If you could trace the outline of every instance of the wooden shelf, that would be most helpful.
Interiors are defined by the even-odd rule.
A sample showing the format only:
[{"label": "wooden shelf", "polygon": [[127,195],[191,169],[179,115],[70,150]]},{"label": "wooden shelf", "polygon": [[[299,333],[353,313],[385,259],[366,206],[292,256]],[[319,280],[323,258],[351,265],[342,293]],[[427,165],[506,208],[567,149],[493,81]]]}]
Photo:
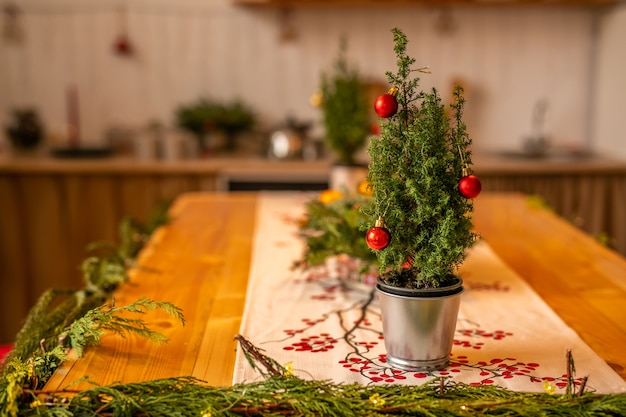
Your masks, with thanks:
[{"label": "wooden shelf", "polygon": [[583,7],[587,8],[600,7],[609,7],[618,3],[614,0],[233,0],[235,5],[248,7],[269,8],[295,8],[318,7],[359,7],[363,8],[368,7],[432,7],[438,8],[445,7]]}]

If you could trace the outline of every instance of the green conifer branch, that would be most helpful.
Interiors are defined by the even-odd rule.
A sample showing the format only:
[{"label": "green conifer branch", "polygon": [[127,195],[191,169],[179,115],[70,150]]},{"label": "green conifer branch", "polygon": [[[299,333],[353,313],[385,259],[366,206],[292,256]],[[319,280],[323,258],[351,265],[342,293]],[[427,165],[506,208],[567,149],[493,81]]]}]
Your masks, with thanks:
[{"label": "green conifer branch", "polygon": [[360,209],[369,203],[369,198],[357,196],[345,196],[329,203],[325,203],[316,199],[309,200],[306,204],[306,220],[299,226],[299,232],[305,243],[305,250],[301,259],[296,262],[294,266],[308,268],[323,264],[329,257],[344,254],[362,261],[362,272],[369,269],[376,261],[376,257],[367,246],[361,231],[367,219]]},{"label": "green conifer branch", "polygon": [[[454,416],[465,417],[474,415],[549,416],[594,416],[623,415],[623,407],[626,402],[626,394],[604,396],[589,394],[578,397],[564,397],[541,394],[517,393],[493,387],[472,387],[462,384],[448,384],[445,393],[439,394],[436,387],[432,385],[417,387],[393,385],[373,386],[364,386],[356,384],[336,384],[326,381],[307,381],[292,377],[274,376],[262,382],[237,385],[230,387],[210,387],[192,379],[170,379],[153,381],[149,383],[118,385],[93,389],[76,397],[66,406],[56,406],[74,414],[78,411],[99,410],[99,416],[140,416],[144,415],[193,416],[324,416],[347,417],[408,415],[417,416]],[[44,416],[51,416],[54,408],[42,408],[38,411]]]},{"label": "green conifer branch", "polygon": [[552,416],[568,417],[589,416],[626,416],[626,393],[600,395],[571,389],[564,395],[518,392],[491,385],[469,385],[441,377],[419,386],[391,384],[376,385],[344,384],[315,380],[305,380],[289,374],[273,359],[266,356],[242,336],[237,336],[238,340],[253,368],[259,370],[266,377],[262,381],[239,384],[227,387],[213,387],[192,377],[169,378],[143,382],[98,387],[76,393],[67,401],[68,390],[55,393],[30,392],[31,400],[16,411],[25,416],[35,415],[49,417],[68,416],[191,416],[212,417],[220,415],[229,416],[324,416],[347,417],[407,415],[444,417],[491,416],[515,416],[519,417]]},{"label": "green conifer branch", "polygon": [[[65,357],[65,346],[68,328],[91,311],[100,307],[118,285],[126,280],[128,268],[133,266],[135,257],[151,233],[159,226],[168,221],[167,209],[170,204],[166,202],[157,206],[152,212],[147,222],[143,225],[129,218],[125,219],[120,226],[120,246],[100,243],[88,246],[89,250],[102,249],[109,249],[108,255],[95,255],[86,259],[81,266],[85,283],[85,287],[77,291],[52,289],[43,293],[29,312],[22,328],[17,335],[11,351],[0,364],[0,417],[10,416],[15,417],[18,409],[17,402],[24,401],[24,392],[42,387]],[[133,332],[158,340],[165,338],[149,330],[141,320],[118,318],[117,313],[127,309],[137,312],[159,308],[184,323],[180,310],[168,303],[159,303],[144,299],[133,305],[116,310],[108,323],[101,328],[125,333]],[[85,334],[81,337],[77,327],[73,330],[74,346],[84,346],[79,339],[83,337],[83,342],[90,343],[98,340],[97,326],[93,327],[83,323]]]},{"label": "green conifer branch", "polygon": [[170,303],[155,301],[142,297],[128,306],[116,307],[109,305],[103,305],[89,311],[82,317],[73,322],[61,337],[66,340],[70,347],[74,349],[79,357],[83,355],[83,351],[86,346],[99,344],[101,337],[109,330],[123,337],[129,334],[135,334],[141,337],[146,338],[156,343],[163,343],[168,341],[166,336],[150,329],[142,319],[135,319],[125,316],[124,313],[132,313],[143,314],[147,311],[160,309],[176,319],[184,325],[185,321],[181,309]]}]

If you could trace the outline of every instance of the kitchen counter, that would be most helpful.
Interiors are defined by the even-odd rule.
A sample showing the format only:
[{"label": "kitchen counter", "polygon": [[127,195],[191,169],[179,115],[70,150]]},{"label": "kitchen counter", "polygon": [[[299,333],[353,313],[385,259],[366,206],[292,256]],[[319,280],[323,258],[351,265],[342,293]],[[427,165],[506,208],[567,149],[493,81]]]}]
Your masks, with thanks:
[{"label": "kitchen counter", "polygon": [[[71,158],[58,158],[50,156],[23,156],[13,157],[0,154],[0,173],[25,173],[40,174],[75,173],[96,174],[100,173],[123,174],[158,173],[199,173],[214,174],[225,173],[286,174],[304,177],[308,176],[315,180],[327,178],[332,161],[328,159],[310,160],[291,159],[287,160],[275,160],[251,156],[218,156],[199,159],[184,159],[171,161],[155,160],[138,160],[132,157],[120,156],[75,159]],[[531,173],[545,174],[554,173],[626,173],[626,162],[599,157],[519,157],[494,154],[479,154],[473,156],[475,173],[485,175]]]}]

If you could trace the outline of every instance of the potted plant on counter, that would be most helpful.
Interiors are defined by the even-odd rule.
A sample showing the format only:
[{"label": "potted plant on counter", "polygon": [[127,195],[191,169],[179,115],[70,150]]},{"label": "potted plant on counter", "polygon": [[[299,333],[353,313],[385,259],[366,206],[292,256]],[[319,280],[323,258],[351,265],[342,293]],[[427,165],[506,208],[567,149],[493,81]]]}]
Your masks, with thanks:
[{"label": "potted plant on counter", "polygon": [[226,104],[202,98],[194,102],[183,105],[176,109],[175,115],[177,126],[195,135],[201,150],[209,152],[217,150],[233,151],[236,147],[236,140],[238,134],[252,130],[256,122],[256,117],[253,111],[241,101],[236,101]]},{"label": "potted plant on counter", "polygon": [[376,253],[380,273],[377,286],[382,315],[387,361],[392,366],[409,370],[439,369],[448,365],[463,286],[457,270],[476,238],[472,230],[471,215],[473,208],[472,200],[480,191],[480,181],[471,172],[470,138],[461,117],[464,103],[460,86],[454,90],[451,117],[446,116],[445,107],[436,89],[426,92],[418,90],[419,78],[410,76],[416,72],[428,72],[424,69],[412,69],[415,60],[406,54],[407,37],[397,28],[392,30],[397,58],[397,73],[386,72],[392,90],[376,99],[375,110],[383,120],[380,137],[373,139],[368,149],[371,160],[368,177],[373,187],[372,203],[366,207],[369,220],[366,242]]},{"label": "potted plant on counter", "polygon": [[10,142],[15,149],[19,151],[26,151],[34,149],[41,144],[44,137],[44,128],[38,113],[32,109],[15,109],[12,114],[11,123],[5,127],[5,132]]},{"label": "potted plant on counter", "polygon": [[333,73],[322,73],[320,92],[313,102],[322,109],[325,131],[324,142],[335,156],[336,160],[330,171],[330,189],[337,189],[346,188],[352,192],[358,184],[364,180],[367,173],[367,164],[357,160],[357,153],[363,149],[371,132],[371,111],[366,88],[356,68],[350,66],[346,58],[347,44],[346,38],[342,37],[340,41],[340,47],[339,54],[334,64]]}]

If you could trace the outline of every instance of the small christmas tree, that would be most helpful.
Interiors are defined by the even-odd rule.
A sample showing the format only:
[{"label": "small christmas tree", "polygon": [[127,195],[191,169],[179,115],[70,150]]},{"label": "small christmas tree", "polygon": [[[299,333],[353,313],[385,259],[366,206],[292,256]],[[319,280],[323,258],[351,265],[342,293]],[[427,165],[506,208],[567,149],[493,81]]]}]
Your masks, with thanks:
[{"label": "small christmas tree", "polygon": [[371,220],[366,238],[370,247],[376,251],[382,282],[391,286],[420,289],[446,286],[456,282],[456,270],[465,258],[465,252],[475,241],[470,215],[473,209],[472,198],[480,193],[480,181],[470,173],[471,159],[469,148],[471,141],[462,118],[464,100],[461,87],[456,87],[453,94],[452,120],[446,115],[445,108],[435,87],[430,92],[418,91],[419,78],[410,78],[413,72],[426,72],[425,69],[411,69],[415,61],[406,54],[407,37],[396,27],[393,32],[397,59],[397,73],[386,72],[392,90],[376,99],[375,109],[379,116],[386,119],[382,124],[380,137],[372,140],[368,151],[371,158],[368,179],[373,185],[373,197],[367,213]]},{"label": "small christmas tree", "polygon": [[370,134],[370,110],[365,89],[356,68],[349,66],[346,58],[347,42],[343,36],[340,41],[340,51],[335,63],[334,71],[330,74],[322,74],[321,81],[321,100],[319,104],[323,113],[323,122],[326,130],[325,135],[325,142],[332,152],[334,152],[340,164],[352,165],[356,163],[355,156],[357,152],[365,146],[366,141]]}]

